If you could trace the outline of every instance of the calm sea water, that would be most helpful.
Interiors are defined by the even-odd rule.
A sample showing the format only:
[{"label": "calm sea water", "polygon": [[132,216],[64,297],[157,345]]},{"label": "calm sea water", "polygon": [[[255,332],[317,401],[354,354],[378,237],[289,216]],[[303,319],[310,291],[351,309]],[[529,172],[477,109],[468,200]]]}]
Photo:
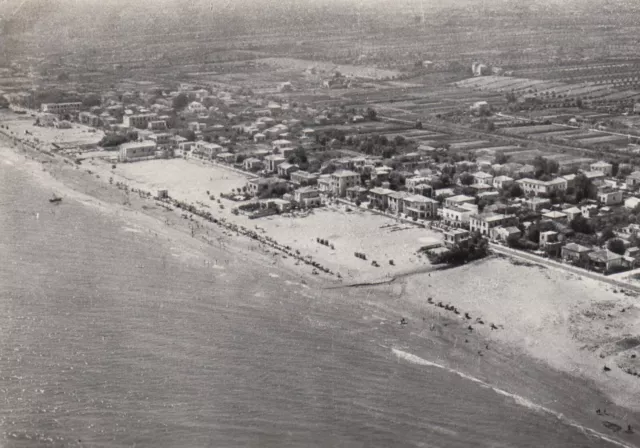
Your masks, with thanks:
[{"label": "calm sea water", "polygon": [[[176,257],[174,244],[139,230],[133,231],[127,222],[68,199],[56,207],[48,203],[51,192],[40,187],[26,174],[0,162],[0,445],[9,447],[56,446],[108,447],[131,446],[175,447],[296,446],[402,447],[525,446],[594,447],[610,445],[548,415],[529,409],[491,390],[441,369],[408,363],[394,356],[390,347],[399,344],[422,355],[442,357],[447,344],[440,340],[414,348],[408,332],[396,324],[381,325],[364,301],[356,301],[358,292],[315,291],[301,287],[294,276],[236,260],[232,255],[219,253],[222,270],[206,265],[195,254],[192,260]],[[547,397],[571,395],[570,379],[541,373],[537,381]],[[520,387],[503,375],[494,377],[501,387]]]}]

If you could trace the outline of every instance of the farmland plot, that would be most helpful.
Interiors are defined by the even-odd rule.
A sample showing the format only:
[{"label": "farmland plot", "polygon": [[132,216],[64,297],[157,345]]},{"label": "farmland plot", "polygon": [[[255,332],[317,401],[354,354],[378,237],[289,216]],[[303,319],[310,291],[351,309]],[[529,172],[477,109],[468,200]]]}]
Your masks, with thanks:
[{"label": "farmland plot", "polygon": [[576,140],[581,144],[587,146],[602,144],[627,143],[628,138],[624,136],[612,135],[605,135],[607,136],[594,137],[583,139]]},{"label": "farmland plot", "polygon": [[553,124],[548,125],[542,125],[526,126],[507,128],[502,129],[504,132],[510,135],[527,135],[548,132],[556,130],[562,130],[563,127]]}]

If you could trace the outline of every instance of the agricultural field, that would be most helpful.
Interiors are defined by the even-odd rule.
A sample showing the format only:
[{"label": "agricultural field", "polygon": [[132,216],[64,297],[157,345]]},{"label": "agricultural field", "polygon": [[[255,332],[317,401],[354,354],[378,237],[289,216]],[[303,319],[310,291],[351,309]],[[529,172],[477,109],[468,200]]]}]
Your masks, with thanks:
[{"label": "agricultural field", "polygon": [[450,143],[450,149],[455,150],[468,150],[481,148],[491,143],[488,141],[467,141],[469,142]]},{"label": "agricultural field", "polygon": [[628,137],[615,135],[606,135],[604,136],[587,138],[585,139],[580,139],[576,141],[582,145],[589,146],[601,144],[608,144],[625,143],[628,141]]},{"label": "agricultural field", "polygon": [[522,150],[509,152],[504,152],[505,156],[509,157],[509,161],[520,163],[527,163],[533,160],[537,157],[546,155],[549,153],[536,149],[528,150],[524,149],[520,149]]},{"label": "agricultural field", "polygon": [[554,131],[558,130],[563,130],[563,127],[555,124],[548,125],[521,126],[518,127],[504,128],[501,131],[510,135],[523,136],[527,135]]},{"label": "agricultural field", "polygon": [[523,149],[519,146],[511,145],[503,146],[488,147],[478,148],[473,151],[477,156],[487,155],[487,156],[491,155],[495,155],[495,154],[500,152],[507,153],[513,153]]}]

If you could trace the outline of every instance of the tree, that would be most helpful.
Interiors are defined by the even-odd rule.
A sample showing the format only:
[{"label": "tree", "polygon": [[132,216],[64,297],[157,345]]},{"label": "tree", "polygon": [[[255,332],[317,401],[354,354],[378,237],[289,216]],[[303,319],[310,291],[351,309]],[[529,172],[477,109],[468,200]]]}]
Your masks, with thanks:
[{"label": "tree", "polygon": [[181,93],[174,97],[174,98],[172,102],[173,108],[177,110],[181,110],[185,108],[188,104],[189,100],[186,94],[182,93]]},{"label": "tree", "polygon": [[107,134],[99,141],[98,145],[105,148],[118,146],[129,141],[125,135],[117,134]]},{"label": "tree", "polygon": [[406,141],[404,137],[400,135],[399,135],[394,138],[394,143],[398,146],[404,146],[406,143]]},{"label": "tree", "polygon": [[589,221],[580,214],[577,214],[573,219],[570,224],[571,227],[575,232],[585,234],[593,234],[594,232],[593,226],[591,225]]},{"label": "tree", "polygon": [[397,190],[405,184],[405,178],[403,175],[396,171],[392,171],[389,175],[389,179],[390,187],[393,190]]},{"label": "tree", "polygon": [[82,100],[82,105],[85,107],[101,106],[101,99],[98,95],[94,94],[93,94],[85,96]]},{"label": "tree", "polygon": [[599,237],[599,244],[603,244],[609,240],[615,237],[615,234],[611,226],[606,226],[602,231]]},{"label": "tree", "polygon": [[610,251],[620,255],[623,255],[625,252],[625,246],[624,242],[620,239],[616,238],[609,240],[607,244],[607,247]]},{"label": "tree", "polygon": [[188,141],[195,141],[196,137],[196,135],[194,131],[189,129],[181,129],[178,133],[178,135],[184,138]]},{"label": "tree", "polygon": [[289,163],[296,164],[302,169],[306,169],[308,166],[308,158],[305,149],[301,147],[297,147],[294,151],[289,157],[288,160]]},{"label": "tree", "polygon": [[514,183],[508,187],[509,195],[510,197],[515,198],[522,197],[524,193],[521,187],[518,183]]},{"label": "tree", "polygon": [[459,176],[459,180],[462,185],[467,186],[468,186],[474,183],[474,177],[470,174],[468,172],[464,172]]},{"label": "tree", "polygon": [[575,176],[574,182],[574,187],[575,193],[576,203],[578,203],[584,199],[588,198],[590,196],[591,188],[591,182],[584,174],[580,173]]},{"label": "tree", "polygon": [[504,152],[500,151],[501,152],[496,152],[494,159],[495,163],[498,164],[503,164],[507,163],[508,159]]},{"label": "tree", "polygon": [[539,243],[540,233],[540,229],[539,222],[535,222],[537,223],[532,223],[527,230],[527,237],[530,241],[535,243]]}]

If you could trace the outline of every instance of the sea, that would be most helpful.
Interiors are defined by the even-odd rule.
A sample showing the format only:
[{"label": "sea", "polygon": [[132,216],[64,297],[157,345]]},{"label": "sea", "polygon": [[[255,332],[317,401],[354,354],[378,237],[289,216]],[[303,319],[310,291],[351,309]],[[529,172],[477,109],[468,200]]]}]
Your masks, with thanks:
[{"label": "sea", "polygon": [[386,299],[372,289],[333,289],[302,281],[294,272],[241,257],[228,250],[212,247],[202,251],[180,246],[180,238],[156,234],[122,216],[68,197],[56,206],[48,202],[52,192],[27,172],[0,160],[0,447],[580,447],[635,446],[630,442],[622,443],[596,419],[583,418],[583,404],[602,398],[590,386],[521,358],[478,356],[465,365],[462,348],[453,346],[446,333],[431,336],[434,323],[419,319],[416,310],[405,309],[410,324],[401,326]]}]

